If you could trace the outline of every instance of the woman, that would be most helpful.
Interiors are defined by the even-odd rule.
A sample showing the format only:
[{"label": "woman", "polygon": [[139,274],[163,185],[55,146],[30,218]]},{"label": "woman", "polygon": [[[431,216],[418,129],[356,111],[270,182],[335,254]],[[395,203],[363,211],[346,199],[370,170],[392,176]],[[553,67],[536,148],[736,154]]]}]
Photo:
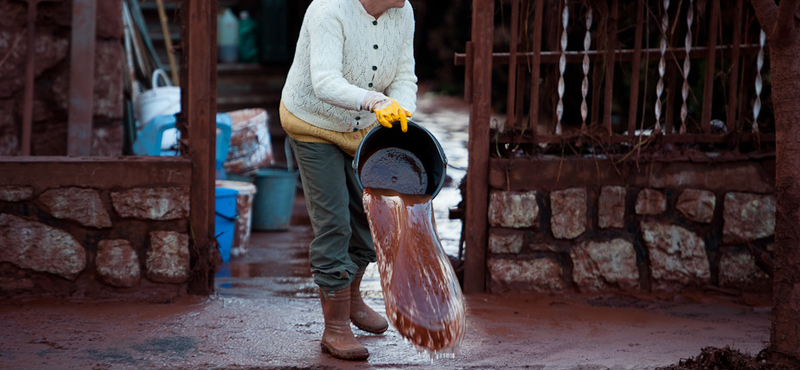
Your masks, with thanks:
[{"label": "woman", "polygon": [[322,349],[338,358],[360,360],[369,357],[367,349],[354,337],[350,327],[350,321],[363,330],[379,335],[389,327],[387,321],[363,302],[359,288],[366,267],[376,256],[362,202],[362,195],[352,168],[353,155],[365,134],[378,123],[388,127],[399,121],[405,133],[407,121],[416,107],[417,82],[413,49],[414,24],[413,9],[407,0],[314,0],[307,9],[298,40],[296,52],[282,95],[280,118],[296,157],[303,185],[306,203],[315,237],[310,245],[309,258],[314,280],[319,287],[325,325],[321,343]]}]

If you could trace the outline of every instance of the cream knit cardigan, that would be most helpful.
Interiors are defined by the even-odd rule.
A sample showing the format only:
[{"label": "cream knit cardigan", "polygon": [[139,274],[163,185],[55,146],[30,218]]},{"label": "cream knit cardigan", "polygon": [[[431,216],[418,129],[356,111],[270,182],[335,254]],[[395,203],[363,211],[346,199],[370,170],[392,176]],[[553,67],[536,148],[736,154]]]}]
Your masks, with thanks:
[{"label": "cream knit cardigan", "polygon": [[314,0],[307,9],[298,40],[295,56],[282,92],[282,100],[287,110],[303,121],[320,128],[340,132],[351,132],[366,128],[377,121],[373,113],[361,110],[361,101],[368,90],[381,92],[397,100],[400,105],[412,112],[416,109],[417,78],[414,71],[415,63],[413,51],[414,21],[412,6],[407,0],[403,8],[392,8],[376,19],[368,14],[359,0]]}]

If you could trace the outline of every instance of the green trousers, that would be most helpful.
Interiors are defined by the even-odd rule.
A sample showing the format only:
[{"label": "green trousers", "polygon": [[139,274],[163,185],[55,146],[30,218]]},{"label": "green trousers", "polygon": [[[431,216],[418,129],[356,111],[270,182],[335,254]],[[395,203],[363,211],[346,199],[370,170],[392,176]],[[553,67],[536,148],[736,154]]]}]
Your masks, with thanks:
[{"label": "green trousers", "polygon": [[315,237],[309,248],[309,261],[315,283],[327,291],[342,289],[350,285],[357,270],[365,268],[371,262],[376,262],[376,256],[367,218],[364,211],[361,191],[352,167],[353,158],[333,144],[302,142],[289,138],[298,164],[307,208]]}]

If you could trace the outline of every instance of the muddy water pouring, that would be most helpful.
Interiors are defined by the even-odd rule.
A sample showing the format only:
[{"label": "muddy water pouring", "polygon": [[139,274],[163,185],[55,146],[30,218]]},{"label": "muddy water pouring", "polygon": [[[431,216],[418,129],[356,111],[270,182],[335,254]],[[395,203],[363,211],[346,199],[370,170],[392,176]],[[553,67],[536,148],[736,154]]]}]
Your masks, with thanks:
[{"label": "muddy water pouring", "polygon": [[455,352],[465,333],[466,321],[466,310],[464,298],[454,271],[442,247],[436,229],[431,201],[442,188],[445,177],[446,159],[439,143],[430,132],[410,121],[407,132],[403,133],[397,124],[391,129],[379,126],[367,134],[357,150],[353,164],[359,183],[364,189],[364,204],[376,250],[381,283],[388,319],[401,335],[419,348],[436,355]]}]

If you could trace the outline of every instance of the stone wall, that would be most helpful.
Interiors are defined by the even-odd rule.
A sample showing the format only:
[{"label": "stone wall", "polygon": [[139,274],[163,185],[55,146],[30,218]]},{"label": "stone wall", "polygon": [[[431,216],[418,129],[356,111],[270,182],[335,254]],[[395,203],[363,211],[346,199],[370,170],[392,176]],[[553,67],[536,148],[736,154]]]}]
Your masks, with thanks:
[{"label": "stone wall", "polygon": [[538,158],[527,162],[516,160],[492,160],[488,217],[489,224],[487,262],[491,291],[510,290],[602,292],[611,291],[645,292],[650,291],[676,291],[709,287],[746,291],[770,290],[772,280],[757,265],[751,250],[767,255],[771,255],[775,226],[774,159],[752,159],[714,163],[679,162],[614,164],[601,160],[561,160],[557,158]]},{"label": "stone wall", "polygon": [[[69,101],[70,49],[72,0],[62,0],[57,2],[41,2],[38,6],[38,14],[35,37],[35,74],[31,154],[36,155],[67,155],[67,129]],[[97,0],[97,16],[94,85],[92,149],[91,154],[95,156],[113,156],[122,154],[123,140],[123,51],[122,0]],[[26,35],[27,1],[0,1],[0,80],[0,156],[11,156],[20,154],[26,65],[28,52]]]},{"label": "stone wall", "polygon": [[173,157],[84,161],[56,158],[31,157],[14,161],[8,157],[0,163],[0,218],[0,297],[51,296],[74,298],[152,299],[165,300],[186,293],[191,265],[189,214],[190,205],[191,163],[185,159]]}]

